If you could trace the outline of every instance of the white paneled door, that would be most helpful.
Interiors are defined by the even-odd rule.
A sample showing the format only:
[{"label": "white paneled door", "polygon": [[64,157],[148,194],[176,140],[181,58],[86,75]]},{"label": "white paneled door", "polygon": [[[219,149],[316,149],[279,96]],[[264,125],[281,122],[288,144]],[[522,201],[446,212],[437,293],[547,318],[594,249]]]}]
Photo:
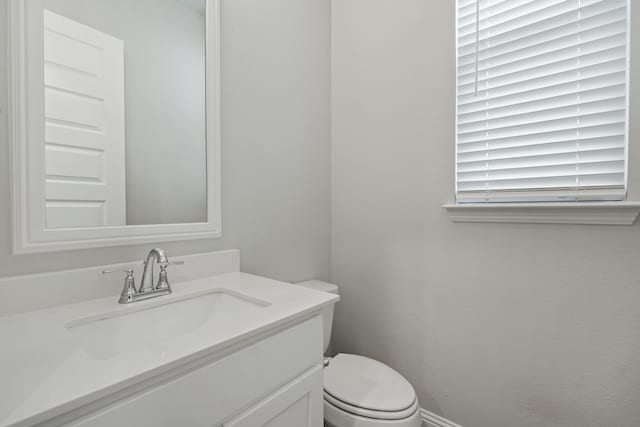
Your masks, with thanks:
[{"label": "white paneled door", "polygon": [[126,225],[124,74],[124,46],[121,40],[67,18],[44,10],[45,116],[46,223],[48,228],[104,226]]}]

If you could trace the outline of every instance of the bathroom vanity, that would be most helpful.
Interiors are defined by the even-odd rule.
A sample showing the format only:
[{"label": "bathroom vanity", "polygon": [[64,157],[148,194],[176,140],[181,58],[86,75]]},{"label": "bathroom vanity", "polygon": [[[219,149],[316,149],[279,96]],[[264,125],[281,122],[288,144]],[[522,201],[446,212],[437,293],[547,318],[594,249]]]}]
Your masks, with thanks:
[{"label": "bathroom vanity", "polygon": [[[7,0],[5,16],[8,39],[8,115],[11,174],[12,253],[16,255],[77,250],[217,238],[221,236],[220,0],[186,0],[175,2],[105,1],[101,8],[67,0]],[[225,426],[318,427],[322,426],[323,309],[337,301],[337,296],[239,272],[239,251],[193,255],[167,260],[162,251],[148,260],[143,274],[142,261],[18,277],[0,277],[0,427],[53,426],[112,427],[212,427]],[[127,285],[122,293],[122,278],[101,273],[127,271]],[[160,270],[158,280],[150,269],[157,260]]]},{"label": "bathroom vanity", "polygon": [[[115,296],[0,317],[0,338],[4,346],[0,356],[0,426],[77,426],[88,427],[131,426],[275,426],[322,426],[322,382],[323,342],[322,309],[336,302],[337,296],[235,271],[176,283],[172,295],[121,306]],[[91,273],[86,270],[52,275],[52,284]],[[36,282],[44,277],[32,277]]]}]

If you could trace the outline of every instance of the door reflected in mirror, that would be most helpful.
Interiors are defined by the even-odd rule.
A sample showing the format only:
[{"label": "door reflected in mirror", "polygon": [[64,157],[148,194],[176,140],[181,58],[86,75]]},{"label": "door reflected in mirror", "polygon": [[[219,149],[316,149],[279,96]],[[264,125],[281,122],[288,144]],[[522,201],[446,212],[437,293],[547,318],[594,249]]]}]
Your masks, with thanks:
[{"label": "door reflected in mirror", "polygon": [[44,0],[44,55],[45,205],[46,228],[67,228],[135,225],[207,223],[206,93],[205,86],[206,0]]}]

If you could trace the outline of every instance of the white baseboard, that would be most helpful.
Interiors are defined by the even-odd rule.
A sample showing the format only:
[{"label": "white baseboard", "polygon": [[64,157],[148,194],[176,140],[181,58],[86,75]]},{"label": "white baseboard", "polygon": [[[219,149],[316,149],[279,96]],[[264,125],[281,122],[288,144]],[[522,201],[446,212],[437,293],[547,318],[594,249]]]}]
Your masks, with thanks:
[{"label": "white baseboard", "polygon": [[420,409],[421,416],[423,424],[423,427],[462,427],[455,423],[435,414],[424,409]]}]

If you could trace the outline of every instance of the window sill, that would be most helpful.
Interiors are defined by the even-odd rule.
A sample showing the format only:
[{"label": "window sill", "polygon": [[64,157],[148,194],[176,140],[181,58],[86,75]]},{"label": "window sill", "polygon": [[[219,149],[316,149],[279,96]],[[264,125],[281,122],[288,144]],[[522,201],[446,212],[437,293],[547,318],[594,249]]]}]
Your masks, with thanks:
[{"label": "window sill", "polygon": [[640,202],[573,202],[571,203],[487,203],[447,204],[442,207],[446,209],[451,221],[457,222],[523,223],[568,224],[628,225],[632,225],[640,212]]}]

